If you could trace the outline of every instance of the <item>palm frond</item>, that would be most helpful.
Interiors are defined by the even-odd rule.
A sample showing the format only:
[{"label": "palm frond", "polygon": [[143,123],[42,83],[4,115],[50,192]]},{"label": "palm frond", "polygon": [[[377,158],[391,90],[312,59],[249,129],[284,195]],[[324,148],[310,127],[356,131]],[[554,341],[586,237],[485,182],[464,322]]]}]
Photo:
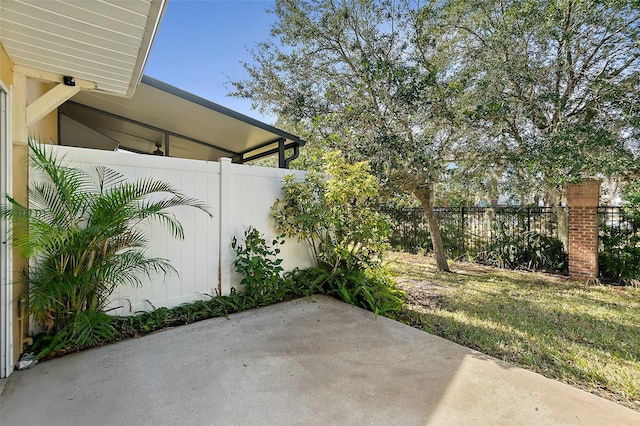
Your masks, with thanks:
[{"label": "palm frond", "polygon": [[113,327],[111,318],[103,312],[92,310],[86,310],[71,314],[67,324],[60,332],[64,339],[74,342],[74,345],[79,347],[90,346],[103,342],[112,341],[115,337],[115,331]]},{"label": "palm frond", "polygon": [[27,221],[32,214],[30,209],[24,206],[10,196],[6,196],[7,200],[10,203],[0,205],[0,217],[5,218],[11,219],[17,221]]},{"label": "palm frond", "polygon": [[145,233],[137,229],[132,229],[128,231],[130,232],[123,233],[114,237],[109,240],[108,247],[108,251],[116,252],[128,248],[143,248],[148,246],[149,240]]},{"label": "palm frond", "polygon": [[174,212],[166,211],[154,208],[157,206],[150,206],[147,208],[143,208],[137,218],[137,221],[132,224],[135,225],[140,222],[147,219],[151,220],[152,219],[157,220],[167,228],[171,234],[173,238],[180,239],[184,239],[184,230],[181,223],[176,219]]},{"label": "palm frond", "polygon": [[126,177],[121,173],[113,169],[103,166],[96,167],[97,181],[97,186],[100,193],[103,193],[107,188],[121,184],[126,182]]},{"label": "palm frond", "polygon": [[29,186],[29,208],[8,196],[8,204],[0,206],[0,216],[12,219],[11,241],[29,260],[29,312],[53,332],[75,344],[109,338],[110,332],[101,315],[115,289],[121,285],[140,286],[144,277],[152,277],[156,274],[178,273],[167,259],[147,256],[145,250],[149,243],[148,236],[137,226],[144,220],[159,220],[175,237],[184,238],[184,232],[181,224],[171,209],[182,206],[194,207],[211,215],[204,203],[185,196],[168,183],[148,178],[130,182],[119,172],[106,167],[97,167],[94,175],[63,164],[64,157],[58,158],[46,147],[30,139],[30,165],[44,177]]},{"label": "palm frond", "polygon": [[209,217],[214,217],[209,211],[208,205],[194,198],[187,197],[181,194],[173,194],[173,196],[162,199],[163,200],[147,201],[142,207],[150,211],[161,210],[176,207],[190,207],[199,209],[209,215]]},{"label": "palm frond", "polygon": [[177,270],[171,265],[167,259],[161,258],[153,258],[147,257],[141,250],[125,250],[102,268],[101,273],[101,279],[106,283],[109,288],[114,288],[118,285],[125,284],[137,287],[142,284],[141,276],[146,276],[151,278],[153,273],[166,275],[172,273],[177,274]]}]

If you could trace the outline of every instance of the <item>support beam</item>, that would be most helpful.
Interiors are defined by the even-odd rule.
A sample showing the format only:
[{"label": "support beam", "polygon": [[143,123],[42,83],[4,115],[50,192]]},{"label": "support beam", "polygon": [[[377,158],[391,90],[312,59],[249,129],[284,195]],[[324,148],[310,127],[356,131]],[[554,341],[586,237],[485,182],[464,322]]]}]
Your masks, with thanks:
[{"label": "support beam", "polygon": [[278,152],[279,164],[279,168],[286,168],[285,147],[285,140],[281,138],[278,142]]},{"label": "support beam", "polygon": [[[19,141],[26,141],[28,127],[36,123],[42,118],[54,110],[63,103],[82,90],[93,91],[96,87],[95,83],[85,80],[75,79],[75,86],[67,86],[63,84],[64,75],[40,70],[18,65],[14,65],[14,88],[18,93],[14,94],[13,99],[22,102],[18,105],[14,105],[14,113],[15,115],[13,131],[16,136],[15,139]],[[26,79],[34,79],[58,84],[55,87],[30,104],[21,104],[27,99],[26,90]]]},{"label": "support beam", "polygon": [[79,86],[67,86],[61,83],[60,83],[26,107],[26,126],[29,127],[54,110],[63,103],[82,90]]},{"label": "support beam", "polygon": [[[57,83],[63,83],[63,75],[55,73],[39,70],[19,65],[14,65],[14,73],[21,74],[29,78],[50,82]],[[91,91],[96,89],[95,83],[88,81],[79,79],[75,79],[75,87],[79,87],[83,90],[87,90]]]},{"label": "support beam", "polygon": [[[279,147],[275,147],[266,151],[264,151],[258,154],[246,157],[245,154],[241,153],[234,157],[233,160],[234,162],[242,164],[272,155],[278,153],[279,153]],[[294,149],[300,146],[297,142],[293,142],[285,145],[284,148],[285,150]],[[295,158],[290,157],[292,161]]]},{"label": "support beam", "polygon": [[13,144],[18,145],[22,144],[26,145],[28,136],[28,130],[26,124],[26,110],[27,88],[27,78],[25,74],[21,73],[16,70],[14,73],[12,93],[12,127],[11,131],[13,135]]}]

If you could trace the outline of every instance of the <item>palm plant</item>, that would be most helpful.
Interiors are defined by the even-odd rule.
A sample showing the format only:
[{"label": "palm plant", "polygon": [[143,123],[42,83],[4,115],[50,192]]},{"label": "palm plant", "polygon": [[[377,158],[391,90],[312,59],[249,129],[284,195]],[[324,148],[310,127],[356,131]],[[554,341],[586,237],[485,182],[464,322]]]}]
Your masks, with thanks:
[{"label": "palm plant", "polygon": [[30,165],[49,178],[31,184],[28,190],[29,207],[25,206],[8,196],[9,204],[0,209],[0,215],[13,219],[14,224],[11,236],[14,245],[29,262],[27,281],[31,284],[28,292],[29,312],[54,337],[53,341],[58,347],[91,345],[114,338],[114,332],[109,318],[104,312],[112,294],[119,285],[140,285],[142,276],[158,273],[176,272],[166,259],[146,256],[149,240],[139,226],[143,221],[157,220],[164,224],[174,237],[183,239],[183,227],[169,208],[180,206],[196,207],[211,216],[203,202],[185,196],[167,183],[147,178],[130,182],[120,173],[106,167],[96,167],[95,173],[89,173],[78,168],[68,167],[36,141],[30,140]]}]

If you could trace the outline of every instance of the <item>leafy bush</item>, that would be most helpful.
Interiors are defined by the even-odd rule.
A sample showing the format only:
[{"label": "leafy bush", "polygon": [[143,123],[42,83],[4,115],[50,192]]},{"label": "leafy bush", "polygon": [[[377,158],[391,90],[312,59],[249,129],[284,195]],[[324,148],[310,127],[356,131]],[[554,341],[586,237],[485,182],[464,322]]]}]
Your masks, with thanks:
[{"label": "leafy bush", "polygon": [[635,179],[625,184],[622,191],[622,196],[625,209],[625,215],[631,220],[640,221],[640,179]]},{"label": "leafy bush", "polygon": [[143,221],[157,220],[165,225],[174,237],[183,239],[183,227],[168,209],[177,206],[190,206],[209,213],[201,202],[185,196],[166,183],[150,179],[128,182],[122,174],[105,167],[97,167],[94,175],[77,168],[68,167],[35,141],[29,141],[31,165],[48,177],[47,181],[33,183],[28,190],[29,207],[24,206],[9,197],[10,204],[0,209],[2,216],[14,219],[12,242],[29,261],[28,276],[28,312],[46,329],[51,350],[63,346],[85,346],[112,339],[115,334],[109,317],[103,313],[113,291],[120,285],[141,285],[141,276],[175,271],[166,259],[149,257],[145,251],[149,241],[138,225]]},{"label": "leafy bush", "polygon": [[211,318],[225,316],[237,312],[257,307],[255,302],[249,300],[233,289],[229,295],[212,297],[208,299],[183,304],[173,308],[162,307],[148,312],[140,312],[135,315],[123,317],[114,317],[113,321],[116,332],[116,338],[121,339],[138,336],[169,327],[187,324]]},{"label": "leafy bush", "polygon": [[[640,265],[637,260],[640,259],[640,236],[633,229],[640,229],[640,226],[636,226],[631,222],[628,227],[610,226],[606,225],[599,228],[599,246],[600,244],[598,259],[600,275],[601,279],[605,282],[610,282],[633,285],[637,286],[640,281]],[[634,224],[638,225],[638,218]]]},{"label": "leafy bush", "polygon": [[336,297],[347,303],[367,309],[378,315],[384,315],[401,310],[404,304],[404,292],[398,289],[385,268],[376,267],[365,269],[354,269],[350,271],[340,269],[332,275],[328,271],[317,268],[310,270],[312,276],[317,281],[323,282],[323,292]]},{"label": "leafy bush", "polygon": [[514,236],[506,235],[503,231],[499,238],[489,243],[484,250],[477,254],[475,258],[477,262],[504,268],[566,273],[568,269],[568,257],[560,240],[534,232],[529,231]]},{"label": "leafy bush", "polygon": [[239,243],[234,236],[232,246],[236,253],[234,264],[235,270],[243,276],[241,284],[247,297],[255,299],[271,299],[276,300],[280,299],[284,281],[282,277],[284,270],[282,266],[282,259],[277,257],[280,252],[278,246],[284,243],[282,237],[273,240],[271,246],[267,244],[266,239],[254,227],[249,227],[244,234],[244,245]]},{"label": "leafy bush", "polygon": [[380,263],[383,253],[388,247],[389,225],[380,214],[375,211],[375,202],[378,192],[378,183],[374,176],[370,174],[370,166],[365,162],[347,164],[338,151],[325,155],[325,173],[310,172],[302,182],[296,180],[294,175],[285,176],[282,188],[284,197],[276,201],[272,208],[272,214],[277,230],[288,237],[294,237],[309,244],[315,256],[318,266],[324,269],[335,270],[341,267],[348,269],[359,267],[365,268]]},{"label": "leafy bush", "polygon": [[598,258],[600,277],[603,282],[612,282],[620,284],[638,286],[640,282],[640,226],[640,180],[636,179],[626,183],[622,191],[623,207],[619,212],[619,217],[608,225],[608,219],[604,219],[599,228],[599,253]]},{"label": "leafy bush", "polygon": [[298,181],[291,175],[285,177],[282,188],[284,196],[272,206],[272,215],[277,231],[288,237],[294,237],[307,243],[315,256],[317,267],[309,270],[305,273],[314,285],[321,287],[324,292],[337,296],[347,302],[381,313],[399,309],[402,305],[402,294],[385,274],[381,263],[384,252],[388,247],[390,228],[386,220],[377,211],[378,182],[371,173],[367,162],[348,164],[338,151],[325,155],[325,173],[309,172],[303,182]]},{"label": "leafy bush", "polygon": [[[432,252],[432,241],[424,215],[424,211],[421,207],[417,208],[398,208],[394,206],[392,207],[385,207],[381,210],[389,224],[391,229],[389,240],[392,249],[415,253],[426,252]],[[445,240],[446,233],[442,232],[443,243],[448,255],[450,255]],[[439,223],[442,228],[442,218],[439,218]]]}]

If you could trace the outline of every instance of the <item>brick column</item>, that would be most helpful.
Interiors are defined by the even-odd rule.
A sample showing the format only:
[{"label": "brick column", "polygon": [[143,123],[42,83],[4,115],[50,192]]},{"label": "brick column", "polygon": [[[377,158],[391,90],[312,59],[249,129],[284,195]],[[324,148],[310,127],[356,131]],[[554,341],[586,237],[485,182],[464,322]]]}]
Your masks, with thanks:
[{"label": "brick column", "polygon": [[569,259],[569,279],[586,282],[595,280],[598,275],[598,226],[597,207],[599,203],[600,180],[589,180],[579,184],[567,186],[567,204],[569,208],[569,233],[568,237],[569,243],[568,251]]}]

